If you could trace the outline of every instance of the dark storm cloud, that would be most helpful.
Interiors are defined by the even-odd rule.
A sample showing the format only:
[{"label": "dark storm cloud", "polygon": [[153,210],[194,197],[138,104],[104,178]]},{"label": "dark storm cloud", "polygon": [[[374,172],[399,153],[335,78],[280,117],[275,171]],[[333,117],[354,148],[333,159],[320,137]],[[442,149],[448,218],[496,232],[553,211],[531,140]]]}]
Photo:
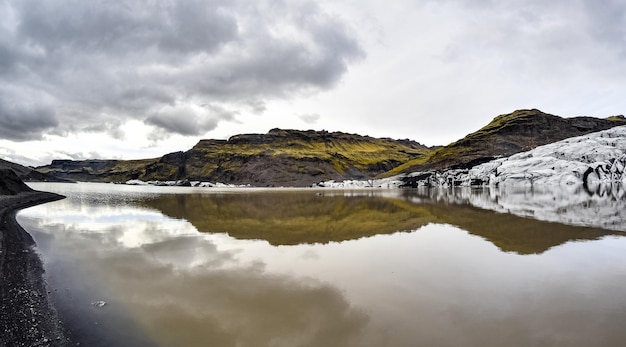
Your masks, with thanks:
[{"label": "dark storm cloud", "polygon": [[[11,139],[35,139],[46,133],[62,134],[103,128],[116,135],[116,127],[131,119],[141,120],[164,131],[188,135],[199,135],[216,127],[219,122],[233,119],[233,115],[242,110],[264,111],[266,100],[290,97],[332,87],[346,71],[348,64],[363,55],[359,44],[341,20],[325,12],[311,1],[263,1],[255,2],[216,0],[202,1],[59,1],[9,0],[0,5],[0,83],[13,86],[12,101],[39,111],[18,121],[2,114],[3,133],[13,133]],[[228,112],[218,112],[202,106],[208,104]],[[10,105],[2,104],[0,110],[12,109]]]},{"label": "dark storm cloud", "polygon": [[54,110],[42,104],[18,104],[4,96],[0,87],[0,138],[16,141],[23,141],[31,139],[40,139],[42,133],[59,125],[58,124]]},{"label": "dark storm cloud", "polygon": [[153,48],[165,52],[179,53],[200,52],[212,52],[220,45],[236,38],[237,32],[237,23],[226,8],[218,1],[187,1],[183,2],[165,1],[146,2],[140,1],[107,2],[103,1],[45,1],[28,0],[19,2],[20,22],[18,28],[20,37],[42,46],[48,51],[67,49],[98,51],[109,54],[123,50],[149,49]]},{"label": "dark storm cloud", "polygon": [[186,106],[182,106],[166,107],[158,113],[151,116],[145,119],[145,123],[149,124],[166,131],[183,135],[200,135],[206,131],[205,129],[211,129],[215,127],[220,120],[231,120],[235,117],[235,112],[226,110],[218,106],[210,105],[202,105],[198,108],[194,108]]}]

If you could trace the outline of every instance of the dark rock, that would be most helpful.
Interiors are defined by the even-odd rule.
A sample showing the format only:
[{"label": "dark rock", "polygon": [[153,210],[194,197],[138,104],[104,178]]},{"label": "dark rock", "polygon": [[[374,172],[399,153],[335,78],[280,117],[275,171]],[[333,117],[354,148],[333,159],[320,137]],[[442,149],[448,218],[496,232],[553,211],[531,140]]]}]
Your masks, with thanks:
[{"label": "dark rock", "polygon": [[32,189],[25,184],[17,175],[13,170],[9,169],[0,169],[0,195],[15,195],[19,193],[32,191]]}]

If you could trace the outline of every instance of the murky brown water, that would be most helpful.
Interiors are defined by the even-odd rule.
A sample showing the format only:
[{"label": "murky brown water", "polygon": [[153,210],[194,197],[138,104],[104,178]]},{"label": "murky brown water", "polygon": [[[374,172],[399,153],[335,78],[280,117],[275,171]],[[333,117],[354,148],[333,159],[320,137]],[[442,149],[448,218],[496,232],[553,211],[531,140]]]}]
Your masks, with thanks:
[{"label": "murky brown water", "polygon": [[[441,193],[411,191],[225,190],[117,186],[98,184],[37,184],[34,188],[66,194],[68,199],[21,211],[18,221],[34,234],[47,268],[47,276],[58,308],[76,342],[92,346],[620,346],[626,345],[626,241],[624,232],[547,222],[479,209],[459,199],[441,199]],[[91,304],[105,300],[103,308]],[[488,194],[483,191],[462,194]]]}]

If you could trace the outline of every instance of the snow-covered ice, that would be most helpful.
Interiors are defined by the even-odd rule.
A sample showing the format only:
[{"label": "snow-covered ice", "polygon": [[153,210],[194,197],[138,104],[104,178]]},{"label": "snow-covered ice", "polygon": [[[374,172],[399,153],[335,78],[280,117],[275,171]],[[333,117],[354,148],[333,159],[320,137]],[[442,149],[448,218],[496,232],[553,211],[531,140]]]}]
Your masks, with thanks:
[{"label": "snow-covered ice", "polygon": [[402,180],[409,182],[414,186],[443,186],[441,187],[486,185],[493,186],[523,186],[527,187],[544,185],[553,186],[583,185],[589,191],[593,192],[605,189],[604,185],[621,184],[626,184],[626,126],[621,126],[603,131],[571,138],[539,147],[529,151],[516,154],[506,158],[497,159],[474,167],[468,170],[448,170],[441,172],[422,172],[406,175]]},{"label": "snow-covered ice", "polygon": [[479,179],[490,185],[565,185],[586,184],[592,189],[601,184],[615,183],[619,182],[626,183],[626,176],[624,172],[626,165],[626,125],[602,131],[568,139],[538,147],[532,150],[477,166],[469,170],[469,178]]}]

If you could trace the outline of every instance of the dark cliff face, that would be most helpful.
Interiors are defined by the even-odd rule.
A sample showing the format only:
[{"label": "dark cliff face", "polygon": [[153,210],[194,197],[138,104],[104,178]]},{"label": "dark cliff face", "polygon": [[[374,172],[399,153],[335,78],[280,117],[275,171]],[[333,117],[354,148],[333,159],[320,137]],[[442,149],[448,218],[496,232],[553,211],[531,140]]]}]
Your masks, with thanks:
[{"label": "dark cliff face", "polygon": [[584,117],[564,118],[542,112],[535,109],[521,110],[495,117],[488,125],[447,146],[432,151],[429,156],[404,164],[400,169],[406,172],[444,169],[449,168],[467,168],[490,160],[494,158],[508,156],[568,138],[604,130],[621,125],[626,125],[626,119],[618,116],[607,119]]}]

